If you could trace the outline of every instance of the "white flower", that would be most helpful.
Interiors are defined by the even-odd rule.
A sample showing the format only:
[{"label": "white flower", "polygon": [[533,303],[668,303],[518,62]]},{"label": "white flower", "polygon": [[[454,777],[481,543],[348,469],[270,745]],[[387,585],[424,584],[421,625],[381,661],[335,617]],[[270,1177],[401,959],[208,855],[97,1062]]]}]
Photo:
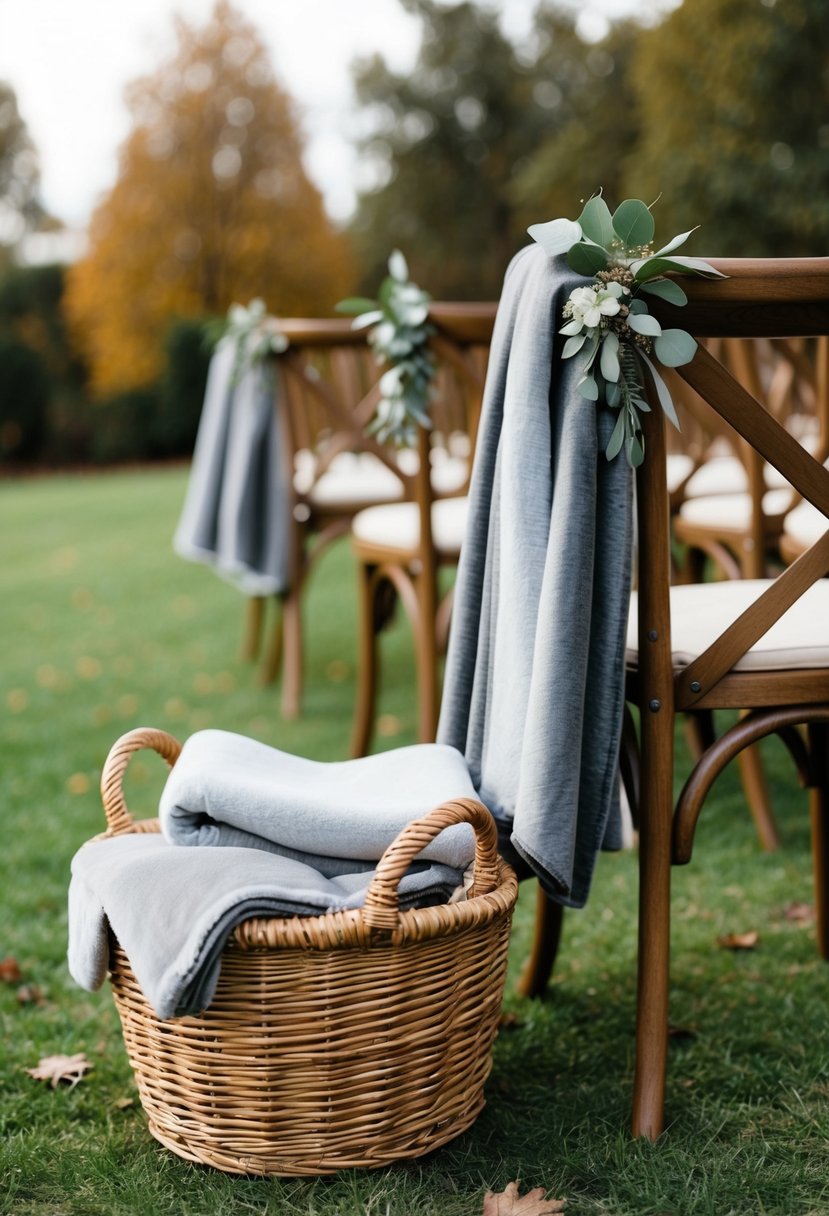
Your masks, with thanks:
[{"label": "white flower", "polygon": [[604,287],[598,288],[581,287],[574,289],[569,298],[567,311],[579,328],[583,326],[591,329],[599,326],[602,318],[617,315],[621,306],[616,291],[611,291]]}]

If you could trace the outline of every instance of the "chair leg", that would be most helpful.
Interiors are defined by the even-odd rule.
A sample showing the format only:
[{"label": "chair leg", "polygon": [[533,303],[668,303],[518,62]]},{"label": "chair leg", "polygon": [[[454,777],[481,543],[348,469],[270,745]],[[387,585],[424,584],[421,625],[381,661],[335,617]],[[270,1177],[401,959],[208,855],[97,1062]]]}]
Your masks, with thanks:
[{"label": "chair leg", "polygon": [[829,747],[829,726],[823,722],[808,724],[809,747],[812,770],[809,794],[811,822],[817,944],[820,955],[825,960],[829,960],[829,757],[826,752]]},{"label": "chair leg", "polygon": [[283,655],[282,664],[282,691],[281,704],[283,717],[291,719],[299,716],[301,709],[301,701],[303,672],[301,598],[299,588],[288,593],[284,598],[282,604]]},{"label": "chair leg", "polygon": [[420,742],[428,743],[434,741],[437,731],[438,709],[438,661],[434,622],[434,617],[428,618],[422,615],[415,625],[415,634],[417,677],[417,683],[419,694],[419,716],[418,737]]},{"label": "chair leg", "polygon": [[770,800],[767,782],[758,746],[751,746],[741,751],[737,758],[744,790],[761,846],[766,852],[773,852],[780,848],[780,839]]},{"label": "chair leg", "polygon": [[375,581],[375,568],[359,562],[357,564],[358,578],[358,641],[357,686],[350,752],[353,759],[367,755],[370,748],[374,725],[377,681],[377,636],[375,624],[375,599],[377,588]]},{"label": "chair leg", "polygon": [[562,905],[550,899],[539,883],[537,888],[536,907],[533,941],[530,954],[525,963],[516,986],[518,994],[525,997],[541,997],[548,984],[559,948],[564,912]]},{"label": "chair leg", "polygon": [[283,607],[281,598],[277,596],[275,604],[276,616],[272,627],[268,644],[259,672],[259,680],[262,685],[269,685],[274,683],[279,673],[282,661],[283,647]]},{"label": "chair leg", "polygon": [[244,629],[240,654],[241,662],[252,662],[258,655],[261,642],[265,607],[265,597],[258,596],[248,598],[246,605]]}]

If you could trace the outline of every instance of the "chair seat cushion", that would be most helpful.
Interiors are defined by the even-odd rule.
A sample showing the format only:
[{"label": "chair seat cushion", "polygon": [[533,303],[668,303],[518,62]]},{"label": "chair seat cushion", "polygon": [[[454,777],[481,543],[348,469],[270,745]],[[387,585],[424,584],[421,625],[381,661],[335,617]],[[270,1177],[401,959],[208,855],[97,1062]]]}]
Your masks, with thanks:
[{"label": "chair seat cushion", "polygon": [[[732,580],[723,582],[684,585],[671,588],[671,625],[673,662],[676,667],[686,666],[703,652],[770,584],[771,580]],[[812,586],[792,607],[735,665],[735,671],[779,670],[829,667],[829,579],[822,579]],[[638,662],[637,623],[637,595],[632,596],[627,636],[626,663],[634,668]]]},{"label": "chair seat cushion", "polygon": [[672,453],[667,456],[667,486],[670,493],[674,492],[692,472],[694,468],[694,461],[684,453]]},{"label": "chair seat cushion", "polygon": [[[358,513],[352,521],[352,535],[358,542],[384,548],[416,551],[419,545],[420,524],[417,504],[406,502],[368,508]],[[442,499],[432,504],[433,545],[443,553],[459,555],[465,532],[468,512],[468,499],[464,497]]]},{"label": "chair seat cushion", "polygon": [[692,497],[738,493],[747,489],[747,478],[745,470],[739,459],[734,456],[716,456],[707,460],[693,474],[689,479],[685,491],[687,497]]},{"label": "chair seat cushion", "polygon": [[[748,493],[732,493],[707,496],[687,499],[679,509],[679,518],[694,526],[733,531],[747,531],[751,524],[752,502]],[[787,510],[792,498],[792,490],[779,489],[767,491],[763,496],[763,511],[768,516],[780,515]]]},{"label": "chair seat cushion", "polygon": [[784,524],[784,533],[803,547],[808,548],[818,540],[829,527],[829,519],[820,511],[810,503],[802,502],[787,515]]},{"label": "chair seat cushion", "polygon": [[[355,453],[347,452],[338,454],[315,483],[315,459],[310,451],[297,452],[294,486],[298,493],[307,494],[311,502],[318,506],[330,506],[336,504],[354,505],[393,502],[403,498],[404,488],[399,476],[372,452]],[[442,453],[433,461],[432,482],[437,493],[453,493],[462,488],[468,475],[468,464],[465,460]],[[401,472],[409,476],[417,471],[417,458],[415,453],[403,452],[400,461]]]}]

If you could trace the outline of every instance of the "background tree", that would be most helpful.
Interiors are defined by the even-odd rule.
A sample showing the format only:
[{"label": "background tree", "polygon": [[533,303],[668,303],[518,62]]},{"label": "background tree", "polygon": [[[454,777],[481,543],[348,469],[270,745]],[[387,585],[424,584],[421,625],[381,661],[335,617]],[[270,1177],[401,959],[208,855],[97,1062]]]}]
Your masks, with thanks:
[{"label": "background tree", "polygon": [[371,128],[361,144],[363,155],[375,167],[380,186],[361,195],[352,229],[361,259],[365,289],[373,291],[383,276],[389,252],[398,245],[408,257],[413,276],[434,295],[466,298],[496,295],[509,258],[521,240],[509,187],[516,167],[532,147],[545,113],[532,99],[532,78],[501,31],[495,13],[466,2],[448,8],[433,0],[402,0],[422,20],[422,40],[416,64],[409,74],[395,74],[379,55],[355,69],[356,92]]},{"label": "background tree", "polygon": [[38,197],[40,174],[35,148],[18,108],[16,95],[9,85],[0,81],[0,266],[9,263],[15,247],[27,230],[32,228],[46,218]]},{"label": "background tree", "polygon": [[622,182],[625,163],[635,146],[640,128],[629,77],[633,53],[643,30],[634,22],[615,23],[601,41],[587,45],[578,35],[569,14],[545,5],[535,14],[534,32],[533,101],[545,109],[547,117],[537,143],[518,167],[510,192],[523,230],[531,223],[564,215],[575,219],[584,201],[601,187],[611,206],[623,199]]},{"label": "background tree", "polygon": [[588,44],[578,35],[572,12],[546,3],[537,10],[531,35],[524,46],[514,47],[500,29],[496,11],[466,2],[448,8],[434,0],[401,0],[422,21],[422,42],[413,72],[394,74],[380,56],[356,66],[354,83],[370,130],[362,142],[363,155],[374,165],[380,184],[361,195],[353,229],[364,275],[363,288],[373,290],[383,274],[389,251],[399,245],[406,252],[414,277],[433,294],[461,298],[497,296],[509,257],[526,242],[528,223],[580,212],[580,201],[603,185],[610,198],[616,194],[625,157],[636,139],[637,125],[626,74],[639,27],[631,23],[615,27],[599,44]]},{"label": "background tree", "polygon": [[153,76],[134,82],[127,95],[135,126],[121,151],[119,180],[92,217],[89,255],[70,270],[66,304],[73,333],[90,366],[93,390],[101,395],[148,385],[160,374],[165,336],[174,318],[222,314],[233,301],[261,296],[276,314],[328,313],[351,286],[349,254],[345,241],[326,217],[319,192],[308,180],[301,162],[301,143],[293,104],[274,79],[266,50],[254,29],[225,0],[220,0],[209,23],[200,30],[177,21],[178,53]]},{"label": "background tree", "polygon": [[684,231],[698,223],[703,227],[696,244],[702,253],[759,256],[825,254],[829,243],[829,4],[824,0],[688,0],[654,29],[642,33],[633,64],[633,84],[638,101],[641,134],[626,171],[627,190],[649,201],[661,192],[658,214],[660,232]]}]

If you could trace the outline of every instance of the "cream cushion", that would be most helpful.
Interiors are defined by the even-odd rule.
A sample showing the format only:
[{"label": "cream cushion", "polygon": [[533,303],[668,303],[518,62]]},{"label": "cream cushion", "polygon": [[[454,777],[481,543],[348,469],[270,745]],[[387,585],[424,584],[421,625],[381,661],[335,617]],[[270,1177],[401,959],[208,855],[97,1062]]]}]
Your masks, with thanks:
[{"label": "cream cushion", "polygon": [[[310,451],[300,451],[296,455],[294,485],[298,493],[307,494],[312,502],[319,506],[331,505],[337,503],[380,503],[399,500],[403,497],[403,486],[396,474],[373,453],[339,453],[315,484],[315,457]],[[452,457],[441,451],[432,462],[432,483],[437,493],[453,493],[463,488],[468,472],[468,464],[464,459]],[[409,475],[417,471],[417,453],[402,452],[399,461],[401,471]]]},{"label": "cream cushion", "polygon": [[691,497],[739,493],[747,489],[747,477],[745,469],[737,457],[731,456],[719,456],[708,459],[689,479],[685,489],[686,496]]},{"label": "cream cushion", "polygon": [[[670,590],[672,655],[675,666],[686,666],[703,652],[770,584],[772,580],[731,580],[722,582],[674,586]],[[735,665],[735,670],[779,670],[829,667],[829,579],[822,579],[813,585]],[[637,629],[637,595],[632,596],[628,626],[626,660],[629,666],[636,666],[638,658]]]},{"label": "cream cushion", "polygon": [[672,453],[667,456],[667,486],[669,493],[673,493],[694,470],[694,461],[688,456],[682,453]]},{"label": "cream cushion", "polygon": [[[352,534],[356,540],[375,546],[397,549],[414,550],[418,549],[420,532],[418,505],[414,503],[405,502],[367,508],[356,515],[352,522]],[[432,521],[433,543],[440,552],[456,554],[460,551],[466,529],[468,510],[468,499],[463,497],[440,500],[432,504]]]},{"label": "cream cushion", "polygon": [[[751,496],[745,493],[714,495],[688,499],[679,507],[679,517],[696,526],[742,531],[747,531],[751,527],[752,509]],[[767,491],[763,496],[763,510],[766,516],[779,515],[786,511],[792,499],[792,490],[779,489]]]},{"label": "cream cushion", "polygon": [[805,548],[809,547],[817,541],[829,527],[829,519],[820,511],[810,503],[802,502],[787,515],[784,522],[784,533]]}]

